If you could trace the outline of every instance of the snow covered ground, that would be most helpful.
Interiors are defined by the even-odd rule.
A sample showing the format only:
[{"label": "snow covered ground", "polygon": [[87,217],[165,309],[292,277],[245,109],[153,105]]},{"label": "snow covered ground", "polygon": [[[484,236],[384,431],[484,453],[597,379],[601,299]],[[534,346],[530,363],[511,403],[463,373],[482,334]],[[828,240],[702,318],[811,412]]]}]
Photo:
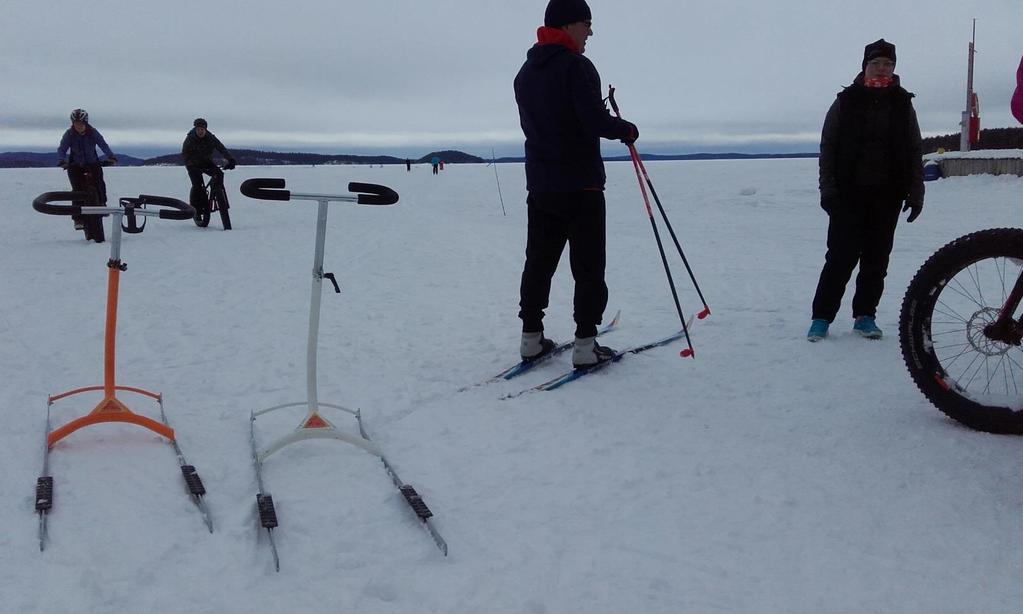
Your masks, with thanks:
[{"label": "snow covered ground", "polygon": [[[128,425],[99,425],[75,433],[55,446],[50,458],[56,489],[48,549],[40,554],[32,495],[41,468],[47,395],[101,382],[107,245],[87,244],[68,219],[38,214],[29,206],[34,195],[67,186],[60,169],[0,170],[0,206],[7,230],[0,248],[0,409],[5,420],[0,451],[0,610],[15,613],[92,612],[633,613],[1011,612],[1023,601],[1023,481],[1020,439],[972,432],[944,418],[913,386],[900,359],[895,325],[902,293],[914,271],[934,249],[967,231],[1022,223],[1023,179],[973,176],[929,182],[926,208],[917,223],[900,225],[878,322],[888,335],[876,343],[849,334],[848,299],[831,337],[816,345],[805,342],[811,298],[823,256],[826,218],[817,205],[816,160],[653,162],[647,165],[714,313],[692,327],[696,360],[679,359],[680,344],[638,355],[562,389],[501,401],[498,396],[550,378],[569,367],[567,356],[517,380],[456,392],[517,361],[517,293],[525,231],[522,165],[499,166],[507,217],[502,214],[492,166],[449,166],[437,177],[426,167],[241,168],[229,174],[234,231],[151,218],[144,234],[124,237],[118,334],[118,383],[161,392],[182,448],[205,482],[216,531],[210,535],[184,491],[171,447],[148,431]],[[367,428],[403,477],[423,494],[451,551],[443,557],[398,494],[376,458],[347,443],[309,440],[286,448],[266,461],[265,478],[277,504],[281,571],[277,574],[254,511],[256,484],[249,447],[249,411],[305,398],[305,355],[316,203],[252,201],[236,192],[243,178],[280,175],[297,191],[343,192],[349,180],[388,184],[402,195],[396,207],[330,206],[325,269],[336,274],[344,293],[324,292],[319,351],[319,399],[362,410]],[[630,163],[609,163],[609,313],[622,309],[622,325],[604,339],[614,348],[649,340],[677,329],[678,322]],[[112,197],[149,193],[186,199],[188,182],[182,168],[112,168],[106,173]],[[571,334],[571,278],[565,262],[556,279],[546,331],[558,340]],[[90,410],[97,398],[78,396],[53,405],[53,421],[59,425]],[[257,422],[262,443],[290,431],[302,415],[298,412]],[[672,260],[685,311],[693,314],[701,305],[677,258]],[[124,395],[136,412],[155,415],[146,398]],[[341,428],[354,429],[354,420],[328,413]]]}]

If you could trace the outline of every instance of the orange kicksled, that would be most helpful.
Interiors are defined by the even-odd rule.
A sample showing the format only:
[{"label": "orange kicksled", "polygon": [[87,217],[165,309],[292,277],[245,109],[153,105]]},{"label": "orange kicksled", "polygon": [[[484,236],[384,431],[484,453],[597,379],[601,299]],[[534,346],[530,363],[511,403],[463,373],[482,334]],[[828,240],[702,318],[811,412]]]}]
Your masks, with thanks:
[{"label": "orange kicksled", "polygon": [[[205,489],[194,467],[186,463],[172,428],[168,425],[161,395],[144,389],[116,385],[115,350],[117,311],[120,274],[128,268],[120,258],[122,231],[135,234],[143,232],[146,217],[158,217],[163,219],[190,220],[194,213],[192,207],[180,200],[156,196],[141,195],[137,198],[121,198],[118,207],[82,207],[78,205],[54,204],[84,200],[81,192],[47,192],[34,199],[33,206],[39,212],[51,215],[78,216],[111,216],[110,258],[107,263],[108,273],[104,349],[104,385],[84,387],[49,396],[47,405],[46,438],[42,476],[38,478],[36,489],[36,510],[39,515],[39,538],[40,550],[44,550],[47,540],[47,518],[53,506],[53,478],[49,474],[49,452],[58,442],[78,430],[95,424],[119,422],[133,424],[146,428],[165,438],[173,445],[186,485],[193,500],[199,508],[210,533],[214,528],[204,501]],[[56,402],[82,393],[103,391],[103,398],[90,412],[55,429],[51,429],[50,408]],[[159,407],[160,421],[132,412],[117,396],[118,391],[135,393],[155,400]]]}]

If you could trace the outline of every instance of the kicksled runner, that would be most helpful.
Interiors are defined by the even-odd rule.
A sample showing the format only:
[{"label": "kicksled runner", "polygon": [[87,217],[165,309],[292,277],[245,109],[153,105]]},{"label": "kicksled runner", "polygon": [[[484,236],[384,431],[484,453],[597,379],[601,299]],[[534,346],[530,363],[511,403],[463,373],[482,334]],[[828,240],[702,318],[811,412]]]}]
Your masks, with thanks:
[{"label": "kicksled runner", "polygon": [[[317,347],[323,280],[329,279],[336,293],[340,293],[340,288],[333,273],[323,273],[323,263],[328,205],[332,202],[353,202],[366,205],[390,205],[398,202],[398,194],[389,188],[372,184],[350,183],[347,189],[356,195],[313,194],[285,191],[285,179],[255,178],[242,182],[241,191],[245,196],[256,199],[277,201],[308,200],[318,202],[318,212],[307,346],[307,398],[303,401],[287,403],[252,411],[250,417],[250,439],[258,489],[256,503],[260,526],[266,529],[276,571],[281,568],[273,531],[279,525],[273,498],[266,486],[263,474],[263,464],[273,454],[292,443],[312,439],[336,440],[354,445],[379,458],[386,472],[413,512],[422,523],[444,555],[448,553],[448,546],[431,521],[432,513],[414,487],[403,482],[388,459],[366,431],[360,411],[319,401],[317,385]],[[305,414],[295,429],[262,447],[258,443],[256,424],[257,418],[271,412],[296,407],[305,408]],[[324,416],[323,409],[330,409],[355,419],[358,432],[350,432],[339,428]]]}]

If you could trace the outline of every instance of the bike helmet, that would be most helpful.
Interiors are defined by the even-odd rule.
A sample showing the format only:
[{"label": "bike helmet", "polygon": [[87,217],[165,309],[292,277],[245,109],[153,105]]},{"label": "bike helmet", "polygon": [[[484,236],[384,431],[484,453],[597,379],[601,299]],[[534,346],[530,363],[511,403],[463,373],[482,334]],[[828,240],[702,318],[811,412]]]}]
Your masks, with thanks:
[{"label": "bike helmet", "polygon": [[194,128],[195,127],[200,127],[207,128],[208,125],[206,120],[203,118],[196,118],[193,123]]},{"label": "bike helmet", "polygon": [[80,121],[87,124],[89,121],[89,116],[86,110],[79,108],[72,111],[70,115],[71,122]]}]

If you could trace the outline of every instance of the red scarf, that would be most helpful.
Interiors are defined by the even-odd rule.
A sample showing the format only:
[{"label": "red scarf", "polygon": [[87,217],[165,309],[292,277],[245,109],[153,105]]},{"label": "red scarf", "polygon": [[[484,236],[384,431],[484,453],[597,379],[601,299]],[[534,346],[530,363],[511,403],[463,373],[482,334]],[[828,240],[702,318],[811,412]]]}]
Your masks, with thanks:
[{"label": "red scarf", "polygon": [[537,45],[557,44],[565,47],[578,54],[579,50],[572,38],[563,30],[556,28],[542,26],[537,29]]},{"label": "red scarf", "polygon": [[868,88],[879,88],[877,89],[888,87],[893,81],[893,77],[876,77],[869,79],[864,78],[864,86]]}]

